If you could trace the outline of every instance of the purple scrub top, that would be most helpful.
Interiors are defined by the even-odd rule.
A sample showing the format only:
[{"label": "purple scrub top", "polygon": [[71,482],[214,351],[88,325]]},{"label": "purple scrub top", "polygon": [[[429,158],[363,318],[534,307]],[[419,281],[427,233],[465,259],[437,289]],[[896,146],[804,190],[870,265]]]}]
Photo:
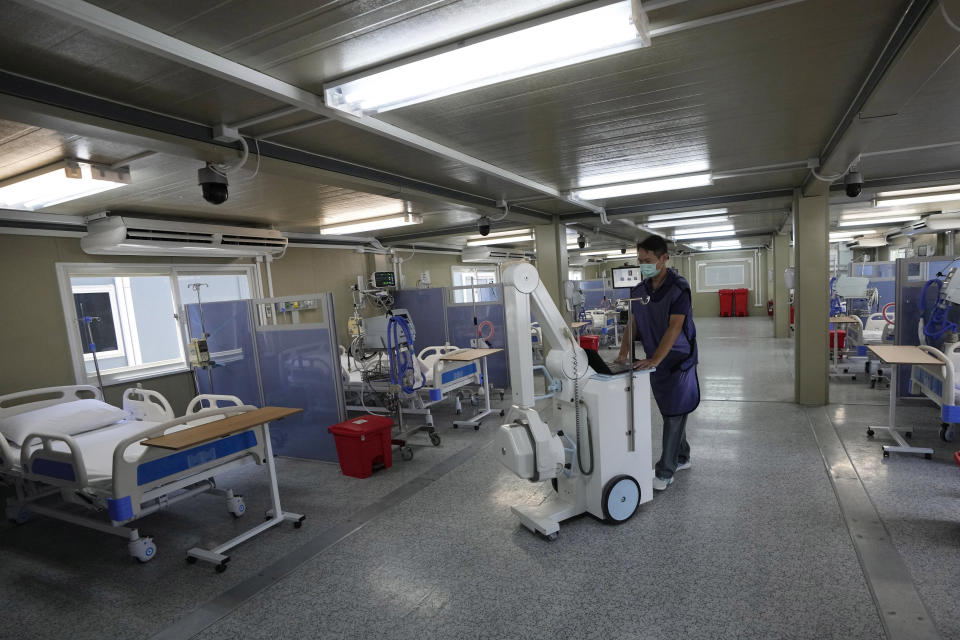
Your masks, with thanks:
[{"label": "purple scrub top", "polygon": [[660,288],[654,291],[651,278],[630,289],[632,298],[650,296],[649,304],[643,304],[639,301],[631,302],[637,336],[648,358],[653,355],[667,329],[671,315],[685,315],[683,329],[668,355],[651,375],[651,387],[661,413],[665,416],[683,415],[695,410],[701,400],[696,368],[698,357],[695,326],[692,317],[692,303],[689,283],[673,269],[668,269],[666,277]]}]

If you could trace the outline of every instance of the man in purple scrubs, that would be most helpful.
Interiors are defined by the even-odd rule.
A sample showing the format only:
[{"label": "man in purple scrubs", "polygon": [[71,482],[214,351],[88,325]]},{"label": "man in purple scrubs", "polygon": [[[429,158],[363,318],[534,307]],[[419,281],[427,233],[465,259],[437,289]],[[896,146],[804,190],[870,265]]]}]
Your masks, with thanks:
[{"label": "man in purple scrubs", "polygon": [[693,321],[690,285],[675,270],[667,268],[668,252],[666,240],[653,234],[637,245],[637,256],[643,281],[631,289],[635,333],[628,326],[617,361],[624,362],[628,360],[634,335],[643,347],[646,358],[633,362],[636,369],[656,369],[651,375],[651,389],[663,418],[663,452],[655,468],[654,489],[664,491],[672,482],[676,471],[690,468],[690,447],[686,439],[685,429],[688,415],[699,406],[700,393],[696,367],[698,360],[695,325]]}]

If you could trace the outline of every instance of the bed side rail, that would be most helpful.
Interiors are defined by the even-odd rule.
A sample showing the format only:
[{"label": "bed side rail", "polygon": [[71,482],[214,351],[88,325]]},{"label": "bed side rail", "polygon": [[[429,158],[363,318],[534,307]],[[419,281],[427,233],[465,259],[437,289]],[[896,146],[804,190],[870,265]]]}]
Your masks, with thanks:
[{"label": "bed side rail", "polygon": [[126,460],[125,453],[130,446],[148,438],[157,437],[173,431],[254,410],[252,405],[205,409],[158,425],[154,425],[124,439],[114,448],[113,461],[112,498],[107,500],[113,522],[124,522],[135,518],[139,513],[142,495],[155,487],[167,484],[214,469],[229,460],[250,456],[260,465],[265,461],[265,446],[262,427],[253,427],[233,435],[199,444],[190,448],[176,451],[150,447],[136,460]]},{"label": "bed side rail", "polygon": [[97,387],[90,385],[69,385],[63,386],[34,389],[17,392],[0,396],[0,418],[3,418],[24,413],[49,406],[82,399],[91,399],[102,400],[102,395]]},{"label": "bed side rail", "polygon": [[[81,450],[75,439],[69,435],[39,432],[34,432],[26,437],[21,448],[20,463],[24,479],[32,480],[55,486],[81,489],[87,486],[88,480]],[[55,442],[65,443],[68,451],[57,451],[52,447]],[[38,440],[41,446],[34,450],[33,446]]]},{"label": "bed side rail", "polygon": [[140,388],[128,388],[123,392],[122,408],[135,420],[155,422],[165,422],[175,418],[175,414],[170,404],[164,396],[158,392],[153,390]]},{"label": "bed side rail", "polygon": [[190,416],[204,409],[243,406],[243,401],[238,397],[231,395],[205,394],[200,394],[191,400],[186,409],[185,416]]},{"label": "bed side rail", "polygon": [[954,366],[947,356],[938,349],[921,344],[920,349],[940,361],[940,365],[915,365],[911,367],[911,392],[916,393],[922,393],[941,407],[941,414],[944,422],[960,422],[960,407],[955,407],[955,389],[954,385],[955,373]]}]

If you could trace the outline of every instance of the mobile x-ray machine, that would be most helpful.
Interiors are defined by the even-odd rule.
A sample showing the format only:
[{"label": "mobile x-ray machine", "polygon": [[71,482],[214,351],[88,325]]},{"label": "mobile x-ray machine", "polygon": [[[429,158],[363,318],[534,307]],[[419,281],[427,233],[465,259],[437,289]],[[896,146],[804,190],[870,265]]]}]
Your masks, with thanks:
[{"label": "mobile x-ray machine", "polygon": [[[497,436],[496,444],[501,462],[518,476],[534,482],[552,480],[556,493],[541,504],[511,507],[523,525],[551,540],[556,539],[561,521],[585,512],[612,523],[623,523],[635,513],[639,505],[652,500],[651,412],[649,371],[628,371],[614,375],[599,375],[589,367],[586,354],[561,315],[532,265],[523,262],[506,267],[503,277],[510,373],[513,404]],[[535,408],[534,369],[529,331],[531,308],[540,324],[544,342],[550,347],[544,364],[552,380],[552,416],[547,424]]]}]

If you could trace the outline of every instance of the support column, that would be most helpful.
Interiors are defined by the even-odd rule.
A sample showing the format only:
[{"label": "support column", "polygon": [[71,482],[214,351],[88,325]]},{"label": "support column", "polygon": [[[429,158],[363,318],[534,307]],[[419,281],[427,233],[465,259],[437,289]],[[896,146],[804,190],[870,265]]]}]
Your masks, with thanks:
[{"label": "support column", "polygon": [[790,250],[788,233],[774,235],[773,242],[773,289],[774,309],[774,338],[789,338],[789,290],[786,285],[784,273],[789,266],[789,254]]},{"label": "support column", "polygon": [[795,365],[795,398],[797,403],[810,406],[826,405],[829,401],[829,380],[828,333],[829,301],[828,289],[829,275],[829,198],[828,185],[817,182],[806,197],[798,192],[794,199],[794,229],[796,268],[795,310],[796,314]]},{"label": "support column", "polygon": [[559,309],[566,309],[563,293],[563,283],[569,279],[569,266],[566,245],[566,226],[560,222],[559,217],[555,216],[552,223],[535,226],[535,247],[537,259],[537,268],[541,281],[545,286]]}]

